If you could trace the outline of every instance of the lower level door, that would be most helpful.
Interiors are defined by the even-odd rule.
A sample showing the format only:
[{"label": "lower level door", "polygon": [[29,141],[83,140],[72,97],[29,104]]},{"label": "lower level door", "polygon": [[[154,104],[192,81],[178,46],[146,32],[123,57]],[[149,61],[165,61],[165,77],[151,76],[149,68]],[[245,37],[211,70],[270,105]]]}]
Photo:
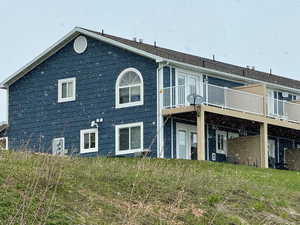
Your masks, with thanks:
[{"label": "lower level door", "polygon": [[176,158],[181,159],[197,159],[197,139],[196,126],[185,124],[180,123],[176,123]]},{"label": "lower level door", "polygon": [[276,166],[276,143],[274,139],[269,139],[268,142],[268,150],[269,164],[269,168],[275,168]]}]

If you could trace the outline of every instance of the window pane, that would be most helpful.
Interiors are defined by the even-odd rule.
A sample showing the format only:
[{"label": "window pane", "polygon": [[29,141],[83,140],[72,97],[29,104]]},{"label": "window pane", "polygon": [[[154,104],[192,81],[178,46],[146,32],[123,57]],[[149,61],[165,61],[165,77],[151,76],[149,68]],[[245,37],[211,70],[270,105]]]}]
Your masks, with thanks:
[{"label": "window pane", "polygon": [[87,133],[85,134],[84,135],[84,149],[89,149],[89,134]]},{"label": "window pane", "polygon": [[95,133],[90,133],[90,148],[95,148],[96,146],[96,138]]},{"label": "window pane", "polygon": [[182,130],[181,129],[178,133],[178,148],[179,146],[178,158],[182,159],[186,159],[187,157],[187,148],[186,135],[186,131]]},{"label": "window pane", "polygon": [[129,148],[129,128],[123,128],[119,130],[119,150],[128,150]]},{"label": "window pane", "polygon": [[218,134],[218,141],[217,146],[218,144],[218,150],[224,150],[224,135]]},{"label": "window pane", "polygon": [[131,130],[131,149],[137,149],[141,148],[141,128],[139,127],[132,127]]},{"label": "window pane", "polygon": [[69,97],[73,97],[73,84],[74,86],[73,82],[69,82],[68,85],[68,91],[67,96]]},{"label": "window pane", "polygon": [[140,100],[140,86],[135,86],[137,87],[131,87],[131,100],[130,98],[131,102],[141,101]]},{"label": "window pane", "polygon": [[196,94],[196,79],[191,77],[189,79],[189,94]]},{"label": "window pane", "polygon": [[139,77],[135,72],[131,71],[130,71],[126,73],[121,77],[120,85],[119,83],[120,87],[125,86],[139,84],[141,83],[141,81]]},{"label": "window pane", "polygon": [[120,98],[119,101],[120,104],[124,103],[128,103],[129,101],[129,88],[120,88],[119,91]]},{"label": "window pane", "polygon": [[191,143],[192,147],[197,147],[197,133],[191,133]]},{"label": "window pane", "polygon": [[62,96],[60,97],[65,98],[67,97],[67,83],[62,83]]}]

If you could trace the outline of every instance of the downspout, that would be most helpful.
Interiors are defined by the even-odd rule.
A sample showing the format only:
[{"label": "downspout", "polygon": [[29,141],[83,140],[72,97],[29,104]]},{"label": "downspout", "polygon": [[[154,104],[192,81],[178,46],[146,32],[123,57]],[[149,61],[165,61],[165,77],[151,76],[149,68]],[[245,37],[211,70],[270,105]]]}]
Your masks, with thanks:
[{"label": "downspout", "polygon": [[[163,150],[162,152],[164,145],[164,123],[162,115],[161,88],[161,79],[162,79],[164,78],[160,76],[161,68],[162,70],[165,66],[169,65],[169,62],[165,63],[164,64],[165,60],[157,61],[158,64],[159,62],[159,66],[157,69],[157,158],[163,158]],[[162,84],[163,82],[163,80],[162,80]]]}]

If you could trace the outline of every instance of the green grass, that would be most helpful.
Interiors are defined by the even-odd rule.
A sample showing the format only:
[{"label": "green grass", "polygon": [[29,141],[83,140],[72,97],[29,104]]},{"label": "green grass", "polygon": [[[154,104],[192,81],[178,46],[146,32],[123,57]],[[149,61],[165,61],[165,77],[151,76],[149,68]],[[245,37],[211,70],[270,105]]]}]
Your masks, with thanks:
[{"label": "green grass", "polygon": [[57,157],[25,153],[15,153],[6,151],[0,153],[0,224],[148,224],[208,224],[215,225],[228,224],[232,225],[237,224],[299,224],[300,218],[300,173],[296,172],[254,168],[227,164],[194,161],[150,159],[116,158],[81,158]]}]

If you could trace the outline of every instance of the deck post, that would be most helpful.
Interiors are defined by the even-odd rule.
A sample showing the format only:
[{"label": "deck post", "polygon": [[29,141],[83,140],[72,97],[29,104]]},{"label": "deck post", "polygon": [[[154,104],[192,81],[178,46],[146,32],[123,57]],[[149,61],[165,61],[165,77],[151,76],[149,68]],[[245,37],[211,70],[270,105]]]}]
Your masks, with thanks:
[{"label": "deck post", "polygon": [[204,108],[200,106],[197,110],[197,160],[205,160],[205,111],[202,109]]},{"label": "deck post", "polygon": [[263,168],[268,168],[268,163],[269,165],[268,158],[268,124],[265,122],[260,124],[260,167]]}]

